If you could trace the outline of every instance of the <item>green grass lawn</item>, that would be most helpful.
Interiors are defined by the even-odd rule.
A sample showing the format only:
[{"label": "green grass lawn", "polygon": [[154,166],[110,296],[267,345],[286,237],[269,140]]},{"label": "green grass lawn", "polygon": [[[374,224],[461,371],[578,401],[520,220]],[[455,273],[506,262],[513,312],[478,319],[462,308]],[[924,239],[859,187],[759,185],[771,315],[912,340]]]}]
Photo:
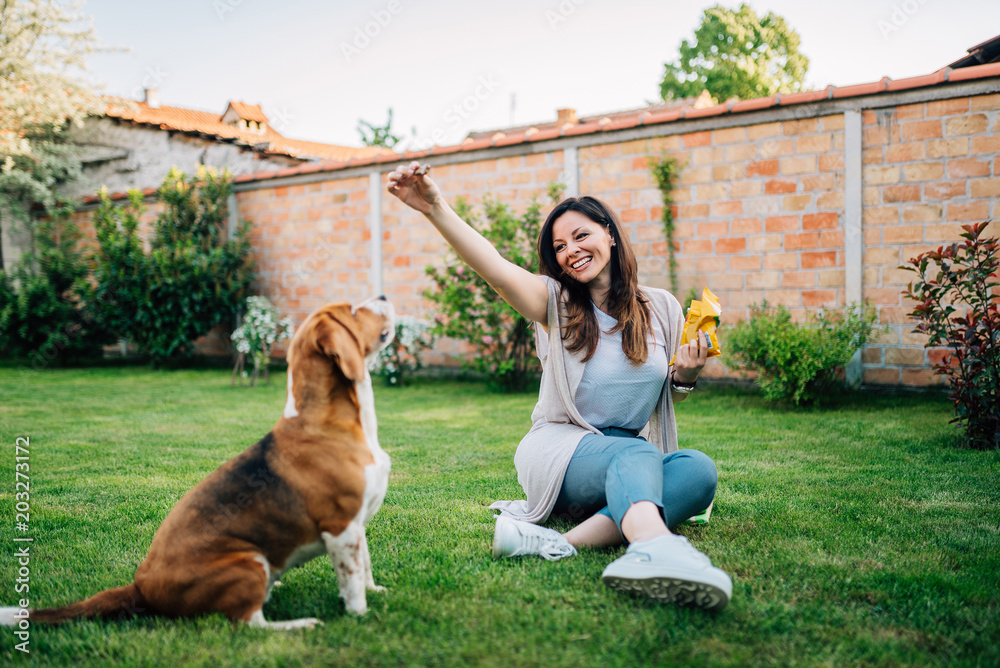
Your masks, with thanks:
[{"label": "green grass lawn", "polygon": [[[599,582],[602,569],[624,549],[584,551],[576,558],[551,563],[538,559],[492,560],[493,500],[522,497],[511,461],[516,444],[528,428],[534,395],[499,396],[473,383],[425,381],[411,388],[376,388],[382,445],[394,461],[386,503],[368,527],[375,580],[389,589],[368,595],[370,612],[361,620],[345,613],[329,561],[322,558],[286,575],[264,611],[269,620],[318,616],[326,625],[314,631],[276,632],[233,627],[220,615],[190,621],[144,618],[122,622],[77,621],[58,628],[32,627],[30,658],[14,650],[13,632],[0,629],[0,662],[46,665],[294,666],[301,665],[497,666],[812,665],[999,665],[1000,657],[1000,453],[959,450],[946,398],[855,394],[826,409],[774,409],[752,394],[722,387],[698,392],[677,409],[681,446],[702,449],[717,462],[721,480],[710,525],[681,531],[734,578],[733,602],[718,615],[636,599],[608,590]],[[0,494],[0,605],[15,605],[14,476],[15,438],[30,437],[31,517],[30,599],[37,606],[61,605],[130,581],[163,517],[185,490],[269,431],[284,406],[284,374],[275,373],[270,387],[230,389],[227,371],[152,372],[142,367],[22,373],[0,368],[0,431],[4,440]]]}]

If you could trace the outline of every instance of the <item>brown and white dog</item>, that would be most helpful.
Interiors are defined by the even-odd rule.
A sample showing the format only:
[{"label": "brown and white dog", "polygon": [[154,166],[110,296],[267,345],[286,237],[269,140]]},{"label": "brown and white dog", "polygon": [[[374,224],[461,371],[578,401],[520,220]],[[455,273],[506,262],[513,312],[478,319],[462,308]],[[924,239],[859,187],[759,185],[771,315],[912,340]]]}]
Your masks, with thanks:
[{"label": "brown and white dog", "polygon": [[[353,308],[348,304],[330,304],[311,314],[297,331],[288,349],[287,401],[281,418],[267,436],[222,466],[186,494],[172,509],[154,536],[148,555],[138,567],[133,584],[107,591],[66,607],[29,611],[29,622],[57,623],[76,618],[130,616],[142,613],[185,618],[219,611],[235,622],[275,629],[314,628],[318,619],[267,622],[261,611],[274,583],[284,572],[324,553],[329,555],[338,578],[340,594],[348,611],[360,615],[367,611],[366,589],[377,590],[372,575],[365,525],[381,506],[387,489],[390,461],[378,442],[372,385],[366,362],[390,342],[395,330],[392,305],[381,296]],[[2,608],[0,622],[11,626],[24,615],[21,608]]]}]

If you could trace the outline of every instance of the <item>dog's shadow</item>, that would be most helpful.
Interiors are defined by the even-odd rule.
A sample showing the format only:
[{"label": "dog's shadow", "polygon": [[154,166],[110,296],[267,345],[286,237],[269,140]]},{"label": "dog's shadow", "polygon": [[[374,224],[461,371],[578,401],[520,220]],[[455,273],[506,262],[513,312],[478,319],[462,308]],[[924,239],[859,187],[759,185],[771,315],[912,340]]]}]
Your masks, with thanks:
[{"label": "dog's shadow", "polygon": [[[340,596],[336,575],[333,571],[328,559],[320,557],[302,566],[286,572],[271,590],[269,599],[262,609],[267,620],[278,622],[286,620],[312,617],[324,622],[356,617],[346,610],[344,602]],[[376,592],[368,592],[369,616],[380,608],[380,594]]]}]

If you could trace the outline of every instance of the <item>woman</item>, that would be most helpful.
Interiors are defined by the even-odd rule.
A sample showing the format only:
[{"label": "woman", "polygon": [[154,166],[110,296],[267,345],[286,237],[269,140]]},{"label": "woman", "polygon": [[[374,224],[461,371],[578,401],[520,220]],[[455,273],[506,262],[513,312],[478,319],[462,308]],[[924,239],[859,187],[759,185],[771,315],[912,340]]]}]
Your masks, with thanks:
[{"label": "woman", "polygon": [[[425,215],[460,256],[514,309],[536,324],[536,342],[543,369],[539,401],[532,415],[533,427],[516,449],[515,464],[527,501],[498,502],[491,507],[499,510],[493,549],[495,557],[533,555],[554,559],[574,555],[578,546],[613,546],[629,541],[627,552],[608,566],[601,577],[612,588],[641,592],[655,598],[717,610],[728,604],[732,586],[729,576],[711,564],[707,557],[669,529],[710,506],[718,479],[714,463],[700,451],[678,450],[673,406],[691,391],[707,359],[708,343],[700,332],[696,341],[679,346],[683,315],[676,299],[664,290],[638,286],[636,259],[614,213],[594,197],[571,198],[557,205],[543,225],[538,244],[542,276],[534,275],[501,257],[496,248],[454,213],[418,161],[388,173],[388,190],[408,206]],[[564,535],[537,525],[552,515],[584,520]],[[642,429],[650,440],[638,437]]]}]

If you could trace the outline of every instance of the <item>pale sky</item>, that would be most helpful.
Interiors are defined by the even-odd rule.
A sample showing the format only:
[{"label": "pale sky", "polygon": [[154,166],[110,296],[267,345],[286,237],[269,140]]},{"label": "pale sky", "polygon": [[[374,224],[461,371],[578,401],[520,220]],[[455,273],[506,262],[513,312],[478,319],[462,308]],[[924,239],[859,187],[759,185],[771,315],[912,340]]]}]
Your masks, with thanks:
[{"label": "pale sky", "polygon": [[[94,56],[90,68],[107,93],[139,99],[145,86],[159,88],[162,104],[222,113],[229,99],[261,104],[275,127],[290,138],[359,146],[358,119],[384,125],[389,106],[394,110],[393,129],[414,147],[458,143],[469,131],[555,120],[556,108],[573,107],[580,116],[631,108],[656,100],[665,62],[676,60],[681,39],[691,39],[704,9],[715,2],[668,0],[506,0],[497,3],[466,0],[191,0],[88,0],[84,6],[104,44],[131,47],[129,52]],[[1000,33],[1000,0],[841,0],[832,3],[803,0],[753,0],[749,3],[760,15],[770,10],[784,16],[801,35],[801,51],[811,59],[807,82],[814,88],[928,74],[964,56],[968,48]]]}]

